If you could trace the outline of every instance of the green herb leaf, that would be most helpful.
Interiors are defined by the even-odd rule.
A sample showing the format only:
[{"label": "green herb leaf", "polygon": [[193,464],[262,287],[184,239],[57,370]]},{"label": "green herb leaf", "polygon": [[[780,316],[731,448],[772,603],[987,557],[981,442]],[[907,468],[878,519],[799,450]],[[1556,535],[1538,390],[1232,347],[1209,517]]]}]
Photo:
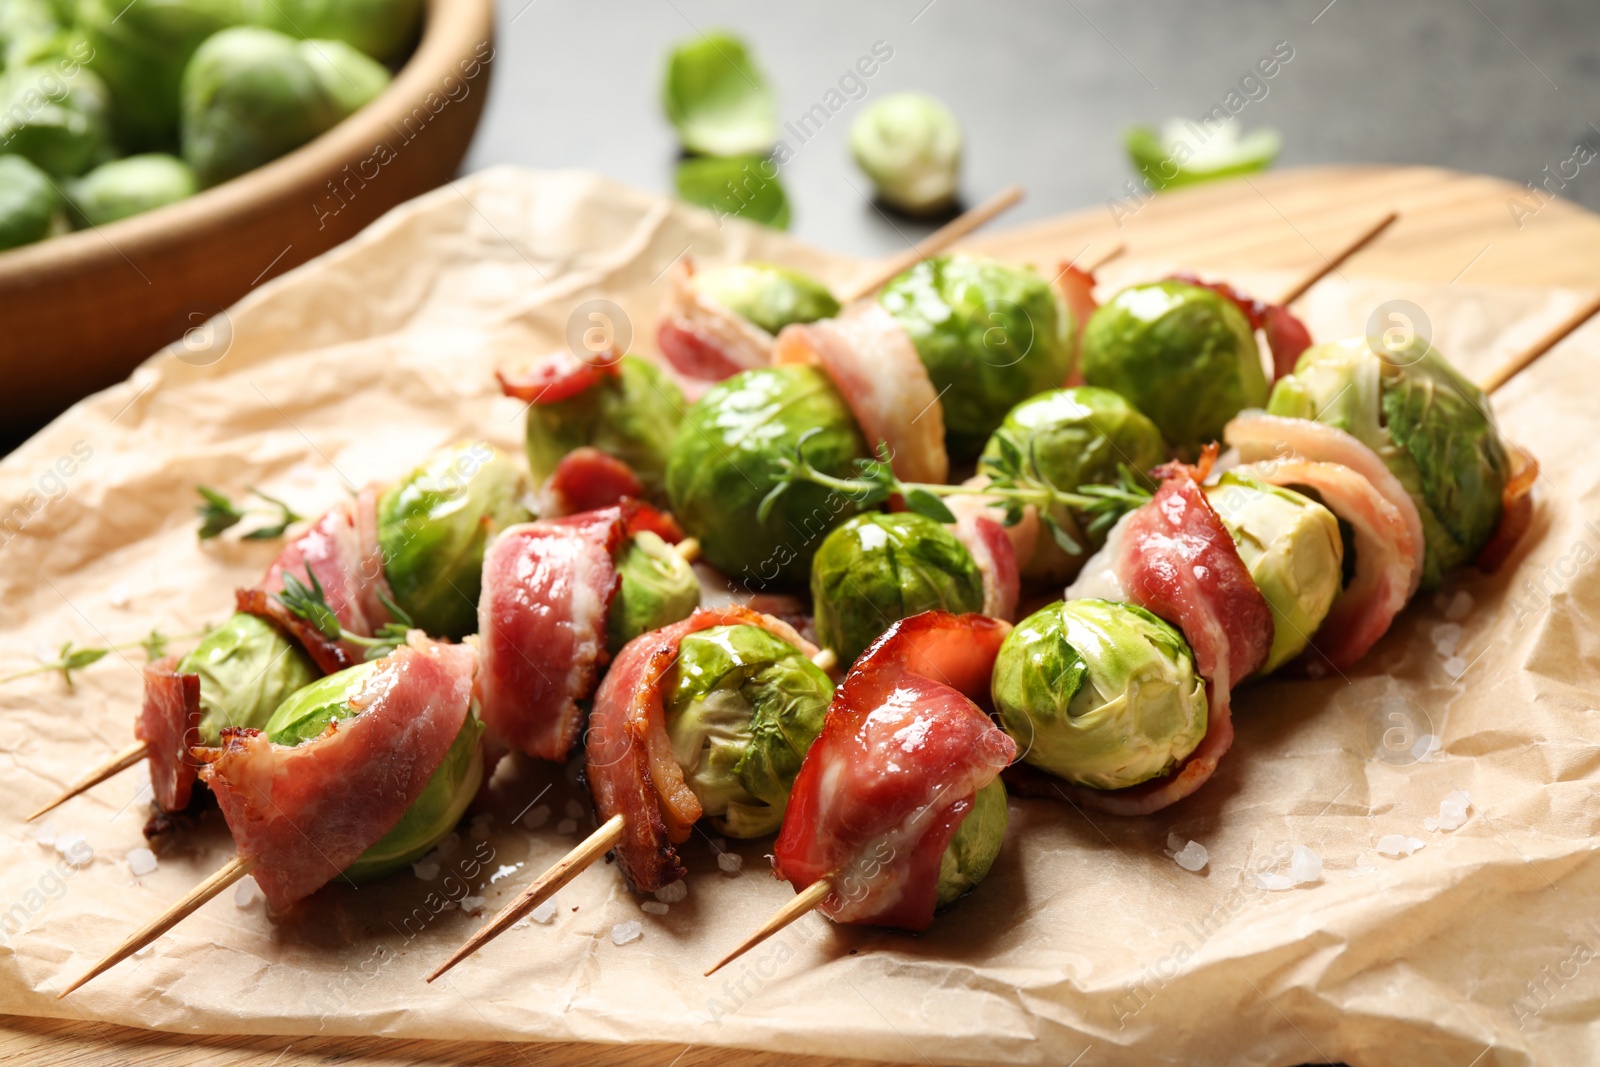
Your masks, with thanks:
[{"label": "green herb leaf", "polygon": [[289,572],[283,574],[284,589],[276,596],[292,614],[308,622],[331,641],[339,641],[344,636],[341,623],[326,601],[324,592],[317,578],[308,566],[305,573],[311,585],[305,585]]},{"label": "green herb leaf", "polygon": [[203,501],[195,510],[203,520],[198,535],[201,540],[211,539],[240,522],[246,514],[224,495],[208,487],[196,485],[196,489]]},{"label": "green herb leaf", "polygon": [[1054,517],[1047,514],[1044,517],[1044,522],[1054,541],[1061,549],[1071,555],[1077,555],[1083,552],[1083,548],[1061,525]]},{"label": "green herb leaf", "polygon": [[947,524],[953,524],[957,521],[956,517],[938,496],[937,496],[922,487],[909,488],[904,497],[908,509],[936,521]]}]

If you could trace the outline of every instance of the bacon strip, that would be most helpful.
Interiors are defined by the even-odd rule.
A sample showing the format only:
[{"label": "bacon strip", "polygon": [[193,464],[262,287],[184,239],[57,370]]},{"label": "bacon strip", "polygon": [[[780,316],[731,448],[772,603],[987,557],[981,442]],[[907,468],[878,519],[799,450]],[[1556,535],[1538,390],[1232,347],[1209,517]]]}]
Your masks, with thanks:
[{"label": "bacon strip", "polygon": [[687,619],[633,640],[619,653],[596,694],[586,742],[586,771],[601,820],[623,814],[626,830],[615,851],[623,874],[638,892],[653,892],[687,874],[673,845],[683,842],[703,811],[672,754],[660,687],[677,660],[679,643],[686,635],[716,626],[748,624],[761,627],[812,657],[819,650],[787,624],[777,619],[738,607],[698,610]]},{"label": "bacon strip", "polygon": [[621,353],[613,348],[600,359],[592,360],[581,359],[569,349],[560,349],[545,355],[517,360],[495,370],[495,374],[504,394],[536,405],[557,403],[578,395],[610,377],[621,377]]},{"label": "bacon strip", "polygon": [[982,613],[990,617],[1014,623],[1020,591],[1020,573],[1016,551],[1006,527],[990,514],[983,514],[967,509],[959,514],[954,530],[955,535],[968,549],[978,566],[983,582],[984,595]]},{"label": "bacon strip", "polygon": [[190,745],[198,739],[202,713],[200,703],[200,679],[197,673],[175,673],[176,657],[167,657],[144,667],[144,701],[135,726],[135,737],[146,744],[153,797],[157,806],[165,812],[177,812],[187,808],[197,774],[197,765],[189,754]]},{"label": "bacon strip", "polygon": [[974,701],[987,699],[994,659],[1011,626],[984,616],[930,612],[897,622],[864,653],[836,693],[821,734],[804,759],[774,851],[774,871],[801,891],[822,877],[832,878],[835,887],[820,908],[836,922],[876,924],[914,930],[927,929],[934,915],[940,859],[977,793],[1017,756],[1016,742],[997,728]]},{"label": "bacon strip", "polygon": [[255,878],[273,911],[285,910],[329,882],[400,821],[439,766],[467,720],[477,659],[471,647],[438,643],[413,632],[409,642],[387,657],[350,701],[361,713],[335,724],[317,739],[292,747],[271,744],[259,729],[224,728],[221,748],[194,750],[207,765],[199,773],[215,794],[242,857],[256,860]]},{"label": "bacon strip", "polygon": [[1531,525],[1535,506],[1533,491],[1539,472],[1539,464],[1533,455],[1519,446],[1506,442],[1507,450],[1511,465],[1511,475],[1502,491],[1502,517],[1494,533],[1477,556],[1475,563],[1484,573],[1493,573],[1503,565]]},{"label": "bacon strip", "polygon": [[857,306],[838,318],[784,327],[777,340],[772,359],[778,364],[822,365],[851,409],[875,456],[880,443],[888,443],[893,472],[904,481],[943,483],[948,479],[949,461],[944,442],[944,424],[939,395],[909,336],[889,312],[874,302]]},{"label": "bacon strip", "polygon": [[1230,301],[1244,313],[1252,329],[1263,331],[1273,358],[1274,380],[1291,374],[1299,357],[1312,343],[1310,332],[1303,322],[1283,305],[1270,305],[1245,295],[1227,283],[1205,281],[1190,273],[1178,273],[1169,277],[1174,280],[1212,290]]},{"label": "bacon strip", "polygon": [[636,474],[622,461],[593,447],[582,446],[564,455],[540,491],[540,517],[551,518],[597,510],[618,505],[629,499],[641,499],[644,495],[644,489]]},{"label": "bacon strip", "polygon": [[1099,306],[1093,294],[1097,282],[1094,274],[1077,267],[1068,262],[1062,262],[1054,282],[1055,288],[1070,312],[1076,329],[1074,344],[1075,357],[1072,369],[1063,384],[1065,388],[1083,384],[1081,369],[1081,341],[1083,333],[1089,319]]},{"label": "bacon strip", "polygon": [[657,345],[665,359],[681,373],[691,378],[718,381],[748,369],[769,365],[772,360],[773,336],[717,302],[697,292],[690,283],[693,265],[686,256],[671,272],[668,298],[662,309],[657,336]]}]

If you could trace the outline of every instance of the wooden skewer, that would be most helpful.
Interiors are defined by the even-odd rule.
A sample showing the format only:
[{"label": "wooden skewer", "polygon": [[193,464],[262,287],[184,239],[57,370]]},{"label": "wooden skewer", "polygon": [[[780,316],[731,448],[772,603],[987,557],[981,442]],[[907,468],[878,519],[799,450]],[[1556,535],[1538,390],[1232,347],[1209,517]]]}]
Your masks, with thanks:
[{"label": "wooden skewer", "polygon": [[141,740],[121,751],[80,779],[54,800],[29,815],[25,821],[30,822],[51,811],[67,801],[139,762],[148,756],[148,746]]},{"label": "wooden skewer", "polygon": [[1596,294],[1567,318],[1522,352],[1510,359],[1485,379],[1481,386],[1485,393],[1492,394],[1590,319],[1600,311],[1600,294]]},{"label": "wooden skewer", "polygon": [[1286,306],[1303,296],[1311,287],[1373,241],[1400,217],[1397,211],[1390,211],[1387,215],[1369,227],[1288,290],[1278,301],[1279,305]]},{"label": "wooden skewer", "polygon": [[673,546],[678,555],[687,563],[693,563],[698,559],[701,553],[701,545],[698,539],[691,537],[687,537]]},{"label": "wooden skewer", "polygon": [[1016,204],[1023,198],[1024,190],[1020,185],[1012,184],[999,193],[944,225],[906,251],[884,262],[866,277],[838,294],[840,302],[847,304],[867,296],[907,269],[941,251]]},{"label": "wooden skewer", "polygon": [[707,977],[769,938],[818,906],[833,890],[832,878],[824,877],[813,883],[778,910],[757,930],[736,948],[704,973]]},{"label": "wooden skewer", "polygon": [[1119,258],[1128,250],[1126,244],[1119,242],[1088,266],[1081,268],[1085,273],[1092,275],[1110,263]]},{"label": "wooden skewer", "polygon": [[823,648],[811,658],[813,663],[826,673],[831,673],[838,664],[839,660],[836,652],[830,648]]},{"label": "wooden skewer", "polygon": [[430,984],[548,899],[614,846],[623,834],[624,822],[622,815],[618,814],[611,817],[504,908],[426,979]]},{"label": "wooden skewer", "polygon": [[256,868],[257,860],[253,858],[247,859],[236,855],[225,865],[196,887],[161,915],[132,934],[99,963],[70,985],[57,996],[63,998],[86,983],[158,938],[200,907]]}]

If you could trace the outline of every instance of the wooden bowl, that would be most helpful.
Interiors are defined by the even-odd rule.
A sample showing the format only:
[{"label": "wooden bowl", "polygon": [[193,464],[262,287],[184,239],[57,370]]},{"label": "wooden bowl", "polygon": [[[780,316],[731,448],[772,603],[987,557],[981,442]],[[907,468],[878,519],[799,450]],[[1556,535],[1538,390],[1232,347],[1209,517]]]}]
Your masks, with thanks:
[{"label": "wooden bowl", "polygon": [[493,0],[429,0],[419,45],[388,88],[366,107],[317,139],[264,166],[177,203],[102,227],[74,232],[0,254],[0,377],[6,394],[0,426],[6,436],[21,437],[83,396],[124,379],[138,363],[244,296],[250,289],[348,239],[391,207],[451,180],[469,145],[487,95],[493,47]]}]

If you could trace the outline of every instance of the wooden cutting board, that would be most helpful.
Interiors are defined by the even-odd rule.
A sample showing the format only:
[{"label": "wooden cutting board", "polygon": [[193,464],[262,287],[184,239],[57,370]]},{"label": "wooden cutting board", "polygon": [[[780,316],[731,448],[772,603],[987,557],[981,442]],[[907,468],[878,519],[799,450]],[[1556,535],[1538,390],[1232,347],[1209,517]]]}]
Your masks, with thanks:
[{"label": "wooden cutting board", "polygon": [[[974,239],[970,247],[1005,258],[1041,263],[1073,258],[1087,249],[1090,261],[1120,240],[1134,257],[1223,276],[1232,271],[1305,271],[1325,260],[1326,254],[1391,209],[1402,217],[1378,242],[1342,268],[1347,273],[1421,281],[1600,288],[1600,216],[1502,180],[1422,167],[1396,168],[1363,166],[1284,171],[1138,201],[1126,198],[1063,217]],[[486,1034],[483,1042],[396,1041],[377,1038],[216,1037],[150,1032],[110,1025],[0,1016],[0,1064],[66,1067],[174,1067],[257,1064],[286,1067],[355,1062],[393,1067],[424,1064],[565,1067],[601,1062],[619,1067],[847,1067],[860,1061],[660,1045],[619,1048],[568,1044],[505,1044]],[[922,1053],[907,1047],[908,1060]]]}]

